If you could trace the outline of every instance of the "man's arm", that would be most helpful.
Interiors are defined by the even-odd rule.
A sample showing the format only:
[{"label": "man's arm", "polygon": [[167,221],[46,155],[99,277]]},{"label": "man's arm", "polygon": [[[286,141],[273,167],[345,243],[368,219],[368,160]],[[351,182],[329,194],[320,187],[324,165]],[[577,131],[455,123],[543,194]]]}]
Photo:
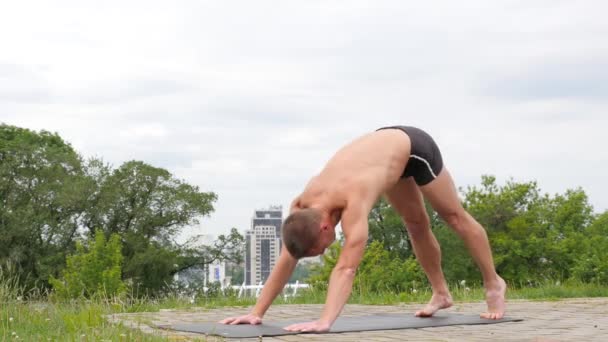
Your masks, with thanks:
[{"label": "man's arm", "polygon": [[331,326],[341,312],[351,293],[356,271],[360,263],[364,253],[368,237],[368,213],[363,206],[359,206],[353,207],[347,207],[344,211],[342,217],[342,225],[345,236],[345,241],[338,261],[331,274],[330,279],[326,302],[320,320],[327,323]]},{"label": "man's arm", "polygon": [[277,262],[265,284],[255,306],[251,313],[261,318],[262,318],[276,297],[280,294],[293,272],[297,264],[297,260],[291,256],[287,249],[283,246],[281,253]]},{"label": "man's arm", "polygon": [[[258,300],[251,313],[261,319],[274,300],[279,294],[281,292],[291,276],[296,266],[298,261],[291,255],[287,249],[283,246],[278,260],[269,277],[266,282]],[[290,214],[297,210],[301,209],[300,196],[297,196],[292,202],[290,206]]]},{"label": "man's arm", "polygon": [[293,272],[297,264],[297,260],[290,255],[286,248],[283,248],[278,260],[261,292],[260,296],[250,314],[238,317],[230,317],[220,321],[220,323],[227,324],[260,324],[265,313],[271,305],[273,301],[282,290]]}]

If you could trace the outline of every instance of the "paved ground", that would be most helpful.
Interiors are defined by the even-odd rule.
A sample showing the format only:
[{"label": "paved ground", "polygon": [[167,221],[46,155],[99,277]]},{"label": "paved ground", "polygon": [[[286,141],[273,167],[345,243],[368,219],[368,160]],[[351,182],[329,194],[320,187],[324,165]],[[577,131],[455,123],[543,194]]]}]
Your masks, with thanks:
[{"label": "paved ground", "polygon": [[[352,333],[313,335],[298,335],[263,338],[263,341],[370,341],[374,342],[419,341],[542,341],[608,341],[608,298],[596,298],[592,299],[579,299],[549,302],[510,301],[508,315],[512,317],[523,318],[524,322],[513,322],[489,325],[461,326]],[[211,321],[217,321],[228,316],[243,314],[249,311],[245,308],[221,308],[223,309],[182,311],[166,310],[154,313],[120,314],[110,316],[108,320],[152,333],[165,335],[177,341],[262,341],[258,338],[234,340],[203,336],[195,334],[158,330],[150,326],[155,325]],[[291,319],[314,320],[320,312],[321,305],[278,305],[271,308],[264,319],[269,320],[287,320]],[[364,315],[376,313],[399,312],[414,312],[420,305],[379,306],[357,305],[347,305],[342,315]],[[468,313],[478,313],[484,309],[485,303],[457,303],[450,311]]]}]

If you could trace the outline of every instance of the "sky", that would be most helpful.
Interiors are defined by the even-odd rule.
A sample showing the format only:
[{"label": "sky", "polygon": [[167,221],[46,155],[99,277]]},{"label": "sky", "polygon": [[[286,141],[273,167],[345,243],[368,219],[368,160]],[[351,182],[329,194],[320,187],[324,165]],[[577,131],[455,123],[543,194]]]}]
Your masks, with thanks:
[{"label": "sky", "polygon": [[359,1],[355,0],[259,1],[31,1],[25,0],[0,3],[0,122],[36,130],[57,132],[85,157],[101,157],[115,167],[133,158],[168,170],[178,178],[218,195],[214,213],[198,226],[186,228],[183,235],[227,233],[230,228],[248,229],[254,209],[275,205],[287,206],[338,148],[358,136],[387,125],[414,125],[429,131],[441,148],[445,161],[459,188],[480,184],[481,175],[495,175],[499,181],[537,181],[542,191],[554,194],[581,187],[598,213],[608,209],[608,154],[605,136],[608,126],[608,1],[529,1]]}]

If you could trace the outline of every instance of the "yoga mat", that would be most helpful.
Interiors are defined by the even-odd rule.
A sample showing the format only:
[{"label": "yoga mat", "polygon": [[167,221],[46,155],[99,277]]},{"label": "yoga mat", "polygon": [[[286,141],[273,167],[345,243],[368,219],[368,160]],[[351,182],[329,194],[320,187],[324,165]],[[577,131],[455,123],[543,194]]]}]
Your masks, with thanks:
[{"label": "yoga mat", "polygon": [[[328,333],[356,332],[380,330],[388,330],[435,327],[458,325],[470,325],[493,324],[522,321],[522,319],[511,318],[507,317],[500,320],[489,320],[480,318],[479,315],[469,315],[450,313],[441,313],[429,318],[416,317],[411,313],[400,313],[398,314],[383,314],[338,318]],[[301,334],[284,330],[283,328],[291,324],[304,322],[305,320],[295,321],[265,321],[260,325],[226,325],[218,323],[202,323],[176,324],[165,326],[158,326],[161,328],[193,333],[220,336],[228,338],[246,338],[264,336],[275,336]]]}]

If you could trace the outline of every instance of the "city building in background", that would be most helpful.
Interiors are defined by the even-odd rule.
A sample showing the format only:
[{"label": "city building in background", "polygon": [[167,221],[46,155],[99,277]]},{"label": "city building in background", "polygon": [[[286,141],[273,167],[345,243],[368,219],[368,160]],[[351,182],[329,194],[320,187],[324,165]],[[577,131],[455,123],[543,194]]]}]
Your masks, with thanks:
[{"label": "city building in background", "polygon": [[282,206],[272,206],[266,209],[255,210],[253,216],[250,230],[246,231],[245,239],[245,255],[244,259],[245,263],[244,281],[246,285],[255,285],[261,282],[265,283],[279,256],[282,243],[281,240],[281,229],[283,213]]}]

